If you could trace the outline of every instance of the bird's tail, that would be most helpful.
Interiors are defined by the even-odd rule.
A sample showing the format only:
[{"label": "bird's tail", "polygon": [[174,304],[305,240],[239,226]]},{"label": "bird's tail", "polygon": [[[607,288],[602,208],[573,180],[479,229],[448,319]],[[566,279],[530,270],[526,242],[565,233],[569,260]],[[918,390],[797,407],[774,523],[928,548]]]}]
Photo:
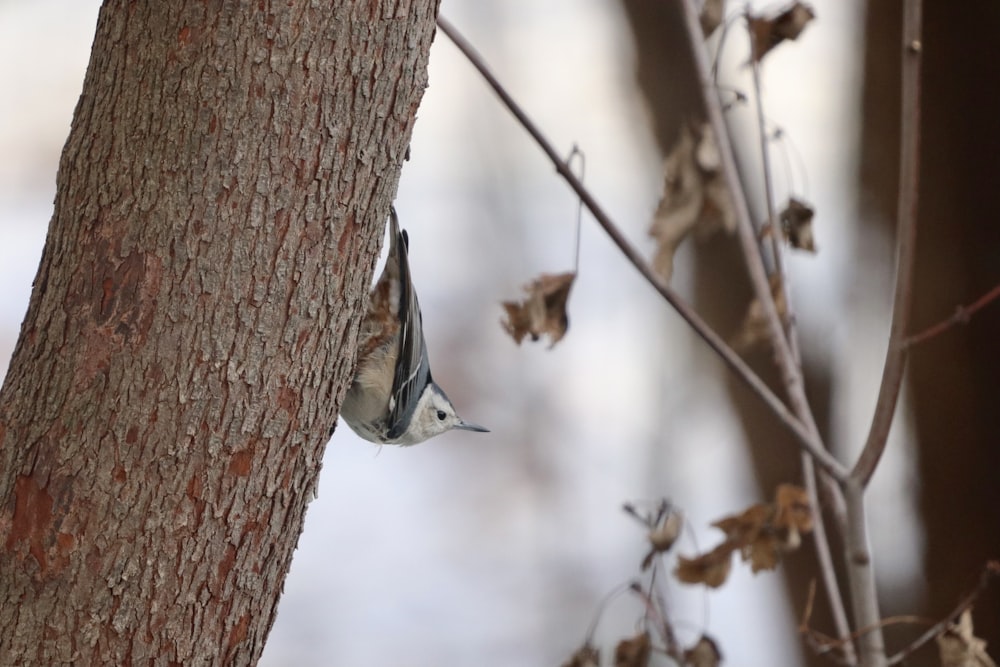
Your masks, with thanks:
[{"label": "bird's tail", "polygon": [[397,213],[393,204],[390,209],[390,250],[389,255],[390,259],[398,261],[399,254],[403,252],[404,256],[408,251],[408,236],[405,230],[401,230]]}]

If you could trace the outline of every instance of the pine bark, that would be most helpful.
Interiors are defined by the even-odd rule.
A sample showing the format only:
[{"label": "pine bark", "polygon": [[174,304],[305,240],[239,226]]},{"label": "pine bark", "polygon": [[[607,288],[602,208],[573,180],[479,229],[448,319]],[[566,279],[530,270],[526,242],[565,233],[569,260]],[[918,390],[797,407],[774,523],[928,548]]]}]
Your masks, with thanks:
[{"label": "pine bark", "polygon": [[255,664],[260,655],[316,482],[325,441],[352,371],[357,332],[383,228],[426,80],[427,55],[433,35],[437,0],[320,3],[176,2],[108,2],[101,10],[88,71],[59,169],[54,212],[29,306],[0,400],[0,665]]}]

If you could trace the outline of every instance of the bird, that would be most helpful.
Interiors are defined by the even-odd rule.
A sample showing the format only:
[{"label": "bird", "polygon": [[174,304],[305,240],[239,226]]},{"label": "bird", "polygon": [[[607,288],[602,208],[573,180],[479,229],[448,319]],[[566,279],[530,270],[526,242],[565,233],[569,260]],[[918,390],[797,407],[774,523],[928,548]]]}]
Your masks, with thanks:
[{"label": "bird", "polygon": [[463,420],[446,394],[432,379],[422,327],[422,317],[412,280],[408,257],[408,233],[401,228],[394,205],[390,210],[390,248],[383,272],[371,292],[368,309],[361,327],[355,374],[340,409],[340,414],[351,429],[362,438],[378,444],[414,445],[453,429],[488,433],[486,428]]}]

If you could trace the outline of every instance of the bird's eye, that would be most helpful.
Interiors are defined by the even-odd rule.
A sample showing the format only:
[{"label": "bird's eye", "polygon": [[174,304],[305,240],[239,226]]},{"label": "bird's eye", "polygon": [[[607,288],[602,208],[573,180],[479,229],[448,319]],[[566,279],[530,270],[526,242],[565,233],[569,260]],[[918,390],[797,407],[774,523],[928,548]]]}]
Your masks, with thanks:
[{"label": "bird's eye", "polygon": [[445,420],[446,416],[447,416],[445,412],[442,410],[438,410],[436,414],[437,418],[441,421]]}]

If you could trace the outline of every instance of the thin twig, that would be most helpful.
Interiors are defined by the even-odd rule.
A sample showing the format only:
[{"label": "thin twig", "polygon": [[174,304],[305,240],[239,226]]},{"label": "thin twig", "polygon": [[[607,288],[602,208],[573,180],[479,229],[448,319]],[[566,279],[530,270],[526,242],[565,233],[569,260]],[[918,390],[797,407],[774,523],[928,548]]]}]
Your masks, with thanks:
[{"label": "thin twig", "polygon": [[852,476],[867,486],[884,451],[894,416],[905,368],[907,345],[906,339],[912,298],[918,205],[920,118],[920,91],[922,11],[921,0],[904,0],[904,10],[900,140],[901,144],[899,193],[897,207],[897,235],[895,287],[887,353],[874,415],[865,445],[852,472]]},{"label": "thin twig", "polygon": [[633,582],[627,582],[617,586],[602,598],[595,613],[585,636],[585,645],[591,645],[598,625],[609,604],[624,593],[632,589]]},{"label": "thin twig", "polygon": [[[739,176],[733,151],[718,97],[714,92],[708,56],[701,40],[699,17],[692,0],[683,0],[682,4],[687,24],[692,53],[702,90],[706,113],[716,139],[723,171],[736,212],[738,236],[756,298],[763,308],[778,366],[793,412],[805,426],[813,445],[808,451],[826,450],[818,431],[805,393],[803,377],[785,335],[784,325],[777,311],[768,276],[760,254],[757,236]],[[843,477],[833,474],[834,480],[843,481]]]},{"label": "thin twig", "polygon": [[439,15],[438,25],[480,73],[508,109],[551,160],[557,171],[577,194],[600,225],[626,257],[654,289],[658,292],[742,381],[763,400],[776,416],[797,438],[801,446],[813,456],[821,467],[837,480],[846,479],[846,468],[824,448],[822,442],[809,426],[798,419],[767,385],[719,335],[714,332],[689,304],[661,280],[639,253],[628,241],[586,188],[569,168],[546,138],[489,70],[481,57],[447,20]]},{"label": "thin twig", "polygon": [[[819,504],[814,504],[812,514],[814,526],[813,535],[820,572],[825,590],[830,600],[829,605],[835,628],[839,632],[850,627],[845,605],[837,578],[832,553],[827,534],[822,508]],[[806,453],[802,453],[801,462],[806,489],[811,503],[817,503],[819,496],[815,464]],[[846,664],[856,664],[856,657],[853,644],[848,643],[843,649]]]},{"label": "thin twig", "polygon": [[905,344],[909,347],[922,343],[941,334],[956,325],[968,323],[973,315],[1000,296],[1000,285],[997,285],[975,301],[966,306],[959,306],[951,317],[929,327],[918,333],[907,338]]},{"label": "thin twig", "polygon": [[[784,159],[787,175],[788,189],[792,192],[798,192],[807,200],[810,196],[810,187],[808,174],[802,154],[788,132],[781,126],[775,124],[771,136],[774,141],[781,141],[783,149],[782,154]],[[801,183],[797,188],[796,176],[801,179]]]},{"label": "thin twig", "polygon": [[[768,225],[771,231],[770,243],[774,273],[780,278],[780,288],[790,316],[786,317],[785,332],[792,359],[797,367],[801,370],[801,356],[796,329],[795,319],[791,312],[791,297],[788,277],[784,269],[784,264],[780,240],[779,223],[775,210],[774,192],[770,153],[769,137],[766,127],[766,119],[763,108],[763,97],[760,76],[760,61],[751,55],[751,65],[761,156],[761,160]],[[750,38],[750,46],[752,54],[758,53],[755,32],[750,26],[750,15],[748,9],[744,15],[747,25],[747,32]]]},{"label": "thin twig", "polygon": [[[782,289],[785,294],[786,303],[790,303],[787,285],[785,285],[785,275],[778,231],[778,220],[775,213],[773,185],[768,136],[763,106],[763,98],[760,77],[760,61],[755,57],[751,56],[751,68],[755,99],[755,105],[761,154],[761,162],[764,185],[768,225],[771,229],[770,240],[772,259],[774,266],[774,272],[782,279]],[[750,38],[751,55],[757,53],[757,47],[755,33],[750,27],[749,8],[743,16],[748,24],[747,31]],[[798,361],[797,350],[793,348],[793,353]]]},{"label": "thin twig", "polygon": [[960,601],[952,613],[931,627],[907,647],[890,658],[887,663],[889,666],[900,663],[925,644],[942,633],[966,610],[972,606],[976,599],[995,577],[1000,576],[1000,561],[990,561],[984,568],[976,587]]},{"label": "thin twig", "polygon": [[[811,455],[817,450],[827,453],[805,392],[804,380],[797,353],[797,342],[793,348],[786,336],[786,331],[776,307],[763,261],[757,236],[737,169],[719,99],[716,93],[709,59],[702,42],[698,15],[692,0],[683,0],[682,4],[690,43],[708,118],[716,137],[723,169],[736,212],[738,235],[755,295],[764,310],[779,372],[794,414],[803,423],[814,446],[806,449]],[[833,565],[824,523],[818,521],[813,534],[833,619],[838,633],[846,636],[850,631],[845,608]],[[816,458],[828,476],[822,476],[823,488],[829,497],[832,511],[842,530],[844,526],[845,504],[841,490],[832,480],[843,483],[844,479],[833,473]],[[812,466],[805,465],[803,472],[811,505],[819,510],[820,504]],[[855,663],[854,653],[849,647],[844,653],[851,665]],[[787,334],[793,341],[797,333],[793,324]]]},{"label": "thin twig", "polygon": [[[768,223],[770,230],[770,246],[774,270],[780,279],[780,288],[789,313],[783,330],[790,358],[785,360],[786,365],[793,366],[800,378],[802,373],[802,363],[796,323],[791,308],[792,303],[788,276],[785,271],[781,246],[779,239],[779,223],[775,209],[775,199],[770,154],[769,134],[767,130],[760,73],[760,60],[751,56],[751,65],[755,102]],[[807,492],[814,507],[815,527],[813,535],[823,583],[829,597],[831,613],[838,631],[845,631],[850,627],[835,568],[819,500],[819,487],[814,463],[807,455],[803,455],[801,465]],[[750,40],[751,54],[758,53],[755,33],[750,27],[750,15],[748,10],[744,15]],[[843,648],[845,662],[852,665],[856,660],[853,644],[848,643]],[[828,483],[824,489],[835,504],[839,496],[839,489]],[[812,421],[812,411],[806,406],[800,416]]]},{"label": "thin twig", "polygon": [[[573,273],[579,274],[583,211],[584,207],[582,200],[579,200],[577,206],[574,265]],[[567,166],[571,168],[572,162],[574,157],[579,157],[580,167],[580,180],[584,182],[586,173],[586,156],[575,144],[574,145],[569,155],[566,159]]]},{"label": "thin twig", "polygon": [[[839,649],[867,633],[877,628],[884,628],[896,625],[920,625],[929,626],[936,625],[934,621],[925,617],[913,615],[897,615],[880,620],[875,626],[861,629],[852,633],[849,637],[837,638],[829,637],[821,632],[807,627],[800,627],[799,631],[807,637],[811,645],[819,655],[827,655],[832,650]],[[889,664],[893,664],[890,659]]]},{"label": "thin twig", "polygon": [[678,645],[671,625],[657,605],[654,599],[642,589],[638,582],[634,582],[630,589],[634,593],[639,597],[645,608],[647,617],[654,619],[654,625],[660,632],[665,643],[664,652],[679,663],[683,662],[683,655]]}]

